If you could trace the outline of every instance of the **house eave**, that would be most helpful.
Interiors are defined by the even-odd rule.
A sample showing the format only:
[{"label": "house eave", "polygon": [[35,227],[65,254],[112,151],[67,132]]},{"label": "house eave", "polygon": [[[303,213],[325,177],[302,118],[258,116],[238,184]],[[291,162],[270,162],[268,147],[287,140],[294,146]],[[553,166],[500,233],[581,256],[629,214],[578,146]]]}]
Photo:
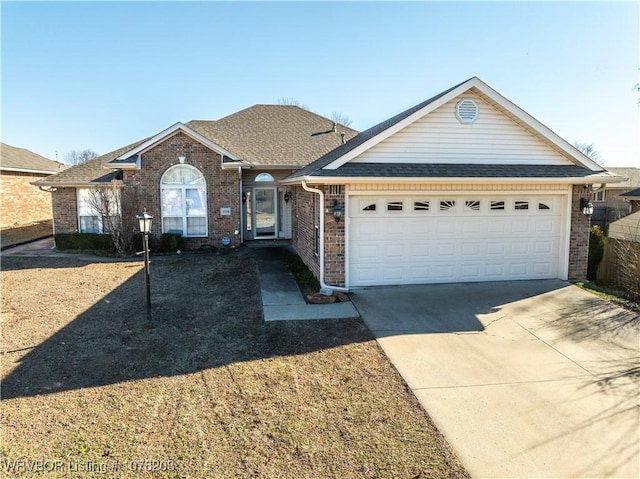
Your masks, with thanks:
[{"label": "house eave", "polygon": [[[344,176],[338,177],[315,176],[311,175],[307,176],[280,180],[280,183],[291,185],[301,184],[303,181],[309,184],[324,184],[328,185],[349,184],[370,184],[374,183],[385,184],[435,183],[440,184],[532,184],[581,184],[588,185],[602,182],[604,178],[564,177],[381,177],[377,176],[363,177],[348,177]],[[606,182],[614,182],[623,181],[623,179],[611,178],[607,178]]]},{"label": "house eave", "polygon": [[15,172],[25,173],[38,174],[46,175],[48,176],[53,175],[60,172],[61,171],[49,171],[33,169],[20,168],[4,167],[0,167],[0,171]]},{"label": "house eave", "polygon": [[96,188],[119,187],[123,186],[124,183],[120,180],[114,180],[106,182],[94,182],[96,183],[88,182],[65,182],[65,183],[46,181],[40,180],[30,183],[35,186],[43,186],[59,188]]}]

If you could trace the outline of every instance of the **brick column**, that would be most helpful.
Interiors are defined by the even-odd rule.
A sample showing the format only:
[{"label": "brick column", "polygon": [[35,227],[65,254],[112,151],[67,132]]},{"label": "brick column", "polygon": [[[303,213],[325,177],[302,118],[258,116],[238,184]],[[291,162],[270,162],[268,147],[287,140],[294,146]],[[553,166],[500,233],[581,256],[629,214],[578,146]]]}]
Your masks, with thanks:
[{"label": "brick column", "polygon": [[570,214],[571,218],[569,257],[568,279],[571,281],[578,281],[585,280],[587,275],[587,271],[589,240],[589,232],[590,218],[582,213],[580,209],[580,199],[583,197],[589,200],[589,193],[584,191],[584,185],[574,185],[572,189],[572,197]]},{"label": "brick column", "polygon": [[[324,249],[325,255],[325,283],[328,285],[341,286],[345,286],[345,219],[346,215],[345,206],[345,186],[324,186],[325,198],[325,239]],[[340,221],[336,221],[332,212],[335,199],[338,201],[343,210],[342,214],[343,216]]]}]

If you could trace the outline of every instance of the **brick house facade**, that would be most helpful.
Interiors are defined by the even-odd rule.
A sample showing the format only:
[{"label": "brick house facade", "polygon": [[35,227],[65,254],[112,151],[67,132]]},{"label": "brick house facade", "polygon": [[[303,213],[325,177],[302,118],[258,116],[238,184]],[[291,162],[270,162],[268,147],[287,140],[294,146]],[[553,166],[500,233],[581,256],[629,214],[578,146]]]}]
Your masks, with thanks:
[{"label": "brick house facade", "polygon": [[[195,121],[173,126],[155,136],[122,148],[43,183],[57,188],[52,198],[57,231],[79,231],[76,188],[98,188],[113,184],[138,188],[139,202],[154,218],[152,234],[157,237],[165,231],[163,176],[183,164],[198,171],[200,185],[206,183],[206,235],[192,236],[183,231],[184,248],[197,249],[205,245],[220,247],[223,238],[229,238],[231,248],[254,239],[291,239],[291,244],[324,287],[346,289],[368,285],[548,278],[576,280],[586,277],[590,219],[580,212],[580,201],[592,184],[620,181],[478,79],[472,78],[363,132],[354,131],[296,107],[258,105],[216,121]],[[464,101],[464,114],[475,113],[473,118],[462,120],[456,109]],[[511,139],[507,146],[500,143],[505,134]],[[479,127],[469,127],[477,119]]]},{"label": "brick house facade", "polygon": [[44,179],[65,169],[65,165],[50,160],[27,150],[2,144],[0,159],[0,228],[3,247],[21,243],[42,237],[52,235],[52,205],[49,193],[36,187],[31,183]]}]

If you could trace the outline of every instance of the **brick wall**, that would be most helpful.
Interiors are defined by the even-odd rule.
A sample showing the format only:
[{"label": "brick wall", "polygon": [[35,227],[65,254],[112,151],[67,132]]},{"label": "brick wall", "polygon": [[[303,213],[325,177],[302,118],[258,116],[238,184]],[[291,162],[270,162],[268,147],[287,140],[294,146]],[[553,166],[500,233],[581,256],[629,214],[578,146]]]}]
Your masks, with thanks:
[{"label": "brick wall", "polygon": [[[142,154],[140,170],[125,170],[123,179],[126,184],[137,186],[140,195],[139,203],[154,219],[152,226],[152,235],[159,236],[162,232],[160,185],[161,177],[170,167],[179,163],[178,156],[185,156],[185,163],[196,168],[205,176],[207,192],[208,237],[198,238],[183,238],[183,246],[187,249],[196,249],[204,245],[221,246],[221,239],[227,235],[231,240],[231,245],[236,246],[240,244],[240,235],[234,232],[240,229],[240,201],[239,197],[240,177],[237,169],[223,170],[221,156],[183,133],[179,132]],[[222,207],[231,209],[231,216],[219,215]]]},{"label": "brick wall", "polygon": [[30,173],[1,171],[0,176],[0,228],[18,227],[32,223],[52,219],[52,210],[50,193],[41,190],[37,187],[30,184],[47,176],[48,175],[37,175]]},{"label": "brick wall", "polygon": [[590,218],[581,213],[580,206],[580,197],[588,198],[588,193],[585,194],[583,185],[574,185],[572,190],[570,240],[569,259],[568,278],[571,282],[586,279],[587,272],[589,233]]},{"label": "brick wall", "polygon": [[75,188],[57,188],[51,195],[51,200],[53,205],[55,233],[72,233],[78,231],[77,208],[76,204],[77,200]]},{"label": "brick wall", "polygon": [[319,258],[314,252],[315,236],[315,225],[319,224],[316,216],[315,207],[317,201],[318,195],[307,191],[297,186],[292,189],[293,194],[290,202],[292,202],[292,245],[303,261],[311,270],[316,277],[319,277]]},{"label": "brick wall", "polygon": [[[328,186],[310,186],[314,188],[322,189],[325,194],[324,209],[325,213],[324,218],[324,256],[325,284],[339,286],[345,286],[345,235],[344,218],[338,223],[332,213],[334,199],[340,202],[344,212],[344,187],[337,188]],[[315,243],[315,226],[319,221],[320,212],[317,206],[319,195],[308,192],[300,187],[295,187],[293,198],[293,245],[301,258],[314,274],[319,278],[319,257],[314,253]]]},{"label": "brick wall", "polygon": [[[344,186],[324,186],[325,198],[325,242],[324,246],[325,254],[325,283],[328,285],[341,286],[345,286],[345,219],[346,215],[345,208],[345,190]],[[343,218],[338,222],[334,217],[333,210],[334,200],[338,201],[342,209]]]}]

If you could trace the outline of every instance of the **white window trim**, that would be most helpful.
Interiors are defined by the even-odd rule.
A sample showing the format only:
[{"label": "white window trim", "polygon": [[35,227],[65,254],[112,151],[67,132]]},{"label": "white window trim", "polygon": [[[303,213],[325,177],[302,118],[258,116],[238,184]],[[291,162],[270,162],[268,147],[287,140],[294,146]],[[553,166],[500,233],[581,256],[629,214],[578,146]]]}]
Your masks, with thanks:
[{"label": "white window trim", "polygon": [[[167,169],[162,176],[160,182],[160,207],[162,228],[162,232],[166,234],[165,225],[165,218],[182,218],[182,237],[189,238],[193,238],[208,237],[208,192],[205,175],[199,169],[191,165],[177,164]],[[162,204],[162,196],[164,190],[180,190],[183,205],[186,205],[186,190],[200,189],[204,188],[205,198],[205,214],[202,216],[187,216],[186,208],[182,207],[182,215],[178,216],[164,215]],[[203,177],[204,185],[169,184],[164,184],[164,178],[171,170],[181,167],[188,167],[197,171]],[[192,235],[188,235],[187,222],[187,218],[202,218],[203,216],[205,220],[205,230],[204,234]]]},{"label": "white window trim", "polygon": [[[81,214],[80,210],[81,202],[85,201],[81,196],[81,191],[91,191],[96,189],[94,188],[76,188],[76,204],[77,226],[77,230],[79,233],[98,234],[111,234],[107,231],[104,231],[104,216],[93,210],[91,215]],[[83,231],[81,217],[96,218],[97,222],[97,231]],[[86,208],[91,208],[88,204]],[[116,214],[120,214],[120,212],[116,212]]]},{"label": "white window trim", "polygon": [[[602,189],[601,189],[594,192],[594,202],[606,202],[607,200],[607,194],[606,190]],[[601,195],[601,198],[598,198],[599,195]]]}]

